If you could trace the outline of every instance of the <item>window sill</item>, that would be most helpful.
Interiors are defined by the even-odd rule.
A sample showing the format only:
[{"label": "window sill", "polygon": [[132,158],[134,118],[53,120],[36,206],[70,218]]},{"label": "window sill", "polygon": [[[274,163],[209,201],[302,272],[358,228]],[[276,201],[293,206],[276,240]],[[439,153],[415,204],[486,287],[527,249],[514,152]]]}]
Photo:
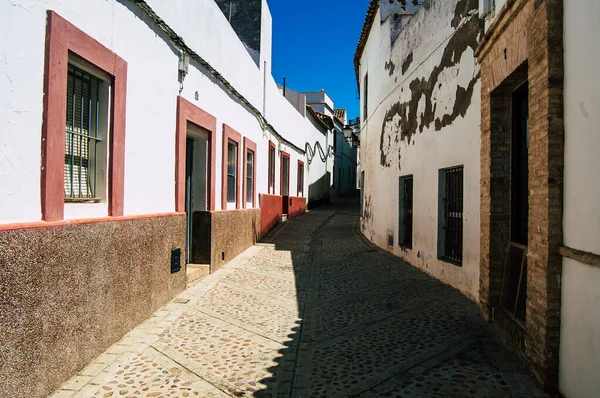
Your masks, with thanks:
[{"label": "window sill", "polygon": [[102,203],[102,200],[100,199],[64,199],[64,203]]},{"label": "window sill", "polygon": [[438,257],[438,260],[460,267],[462,267],[462,262],[461,262],[444,257]]}]

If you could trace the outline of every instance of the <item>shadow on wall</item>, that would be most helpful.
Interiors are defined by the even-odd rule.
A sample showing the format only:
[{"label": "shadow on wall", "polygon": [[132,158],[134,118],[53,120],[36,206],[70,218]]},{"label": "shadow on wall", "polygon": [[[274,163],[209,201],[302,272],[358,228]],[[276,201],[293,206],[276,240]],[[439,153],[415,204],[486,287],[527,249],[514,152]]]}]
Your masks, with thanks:
[{"label": "shadow on wall", "polygon": [[259,199],[261,213],[260,236],[265,237],[268,233],[268,232],[282,221],[282,196],[265,194],[260,194]]},{"label": "shadow on wall", "polygon": [[331,177],[331,172],[326,172],[320,179],[309,185],[309,189],[308,190],[309,194],[307,208],[312,209],[330,202],[330,195],[331,189],[330,185]]},{"label": "shadow on wall", "polygon": [[245,209],[236,211],[194,212],[192,247],[192,263],[199,264],[210,264],[211,273],[216,271],[226,263],[251,246],[255,244],[259,237],[258,232],[261,228],[261,209]]}]

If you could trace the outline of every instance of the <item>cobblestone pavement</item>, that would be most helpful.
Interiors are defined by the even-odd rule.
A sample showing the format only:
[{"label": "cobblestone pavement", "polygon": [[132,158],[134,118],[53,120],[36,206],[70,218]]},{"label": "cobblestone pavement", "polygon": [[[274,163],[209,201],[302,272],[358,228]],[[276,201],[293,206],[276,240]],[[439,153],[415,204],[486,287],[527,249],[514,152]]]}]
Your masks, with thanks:
[{"label": "cobblestone pavement", "polygon": [[342,202],[336,206],[324,207],[284,223],[264,242],[249,249],[215,274],[209,276],[187,290],[143,324],[132,331],[64,385],[52,397],[223,397],[230,396],[287,397],[544,397],[514,354],[481,318],[476,305],[456,291],[364,241],[358,232],[358,211],[354,202]]}]

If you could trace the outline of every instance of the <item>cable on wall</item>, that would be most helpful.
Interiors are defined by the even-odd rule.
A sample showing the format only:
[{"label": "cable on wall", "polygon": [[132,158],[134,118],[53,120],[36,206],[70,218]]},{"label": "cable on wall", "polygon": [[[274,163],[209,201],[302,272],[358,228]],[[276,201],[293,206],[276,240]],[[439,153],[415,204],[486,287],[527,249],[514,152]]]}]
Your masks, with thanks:
[{"label": "cable on wall", "polygon": [[172,44],[179,48],[200,64],[204,68],[235,98],[245,106],[258,119],[261,128],[271,131],[278,141],[292,148],[303,156],[306,152],[282,136],[276,130],[267,120],[259,110],[257,109],[222,76],[219,72],[198,54],[189,47],[181,37],[163,20],[156,13],[144,0],[132,0],[149,18],[153,20],[156,25],[167,34]]}]

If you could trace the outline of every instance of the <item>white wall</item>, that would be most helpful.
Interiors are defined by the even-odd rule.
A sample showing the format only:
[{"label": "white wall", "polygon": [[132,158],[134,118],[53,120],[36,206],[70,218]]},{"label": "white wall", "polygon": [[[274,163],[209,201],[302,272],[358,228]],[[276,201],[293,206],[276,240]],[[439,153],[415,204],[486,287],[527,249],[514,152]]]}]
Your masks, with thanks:
[{"label": "white wall", "polygon": [[[171,46],[162,31],[154,26],[133,2],[98,0],[14,0],[10,2],[2,0],[0,4],[0,28],[3,39],[0,43],[0,102],[0,223],[32,222],[41,220],[40,193],[40,167],[46,12],[52,9],[125,60],[128,64],[125,158],[125,186],[124,211],[126,215],[172,212],[175,208],[174,190],[176,102],[180,86],[178,80],[178,50]],[[271,16],[265,1],[263,5],[263,22],[261,59],[268,65],[262,70],[255,64],[214,1],[210,0],[181,0],[170,2],[150,0],[149,4],[184,40],[191,48],[215,68],[258,109],[263,112],[264,93],[267,119],[279,133],[301,148],[321,134],[280,94],[271,75]],[[221,189],[222,124],[226,123],[257,144],[257,193],[267,193],[268,140],[277,141],[268,130],[263,130],[256,117],[192,60],[180,95],[217,118],[216,207],[220,209]],[[297,161],[307,159],[293,148],[282,146],[291,155],[290,186],[292,193],[296,192]],[[102,216],[85,210],[66,214],[68,218]],[[276,189],[279,194],[279,162],[276,166]]]},{"label": "white wall", "polygon": [[[600,120],[598,94],[600,90],[600,81],[597,76],[597,66],[600,62],[600,49],[596,42],[600,32],[598,21],[600,14],[600,3],[594,0],[585,0],[576,7],[564,9],[565,127],[564,212],[564,245],[575,249],[600,255],[600,188],[597,183],[600,179],[600,166],[598,155],[600,144]],[[560,357],[560,389],[566,397],[596,397],[600,388],[600,318],[597,314],[600,307],[600,268],[565,258],[563,262]]]},{"label": "white wall", "polygon": [[[361,223],[363,233],[377,245],[403,258],[474,299],[478,299],[479,281],[480,223],[479,218],[480,184],[480,94],[479,68],[473,56],[475,43],[464,50],[453,37],[463,35],[462,26],[477,26],[477,14],[471,19],[463,15],[458,30],[452,27],[457,0],[444,1],[433,0],[428,8],[422,6],[391,45],[390,40],[390,18],[380,25],[377,14],[361,59],[359,80],[362,86],[366,72],[369,76],[368,110],[361,132],[361,164],[365,174],[365,199],[366,213]],[[459,165],[464,165],[463,267],[438,260],[437,246],[438,232],[438,170]],[[413,205],[413,249],[402,248],[398,244],[399,217],[398,176],[414,175]],[[464,111],[457,114],[454,110],[458,103],[457,90],[465,91],[470,87],[472,91]],[[419,82],[428,82],[433,92],[415,90],[419,98],[413,98],[412,84],[419,86]],[[401,135],[400,131],[414,121],[417,129],[407,128],[413,133],[411,137]],[[452,118],[452,123],[444,127],[436,128],[436,121]],[[417,109],[414,117],[401,110],[406,105]],[[432,102],[432,109],[429,113],[425,108],[427,95]],[[388,236],[391,232],[394,237],[394,247],[388,247]],[[361,113],[363,109],[364,90],[361,86]],[[434,119],[427,123],[429,115]]]}]

